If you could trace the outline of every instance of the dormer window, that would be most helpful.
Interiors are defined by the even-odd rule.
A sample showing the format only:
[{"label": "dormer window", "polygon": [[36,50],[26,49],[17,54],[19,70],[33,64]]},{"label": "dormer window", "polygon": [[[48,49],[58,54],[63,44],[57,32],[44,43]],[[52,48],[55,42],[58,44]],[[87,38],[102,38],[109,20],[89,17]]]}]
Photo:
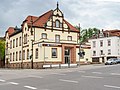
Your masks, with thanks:
[{"label": "dormer window", "polygon": [[55,22],[55,27],[59,28],[60,26],[60,22],[61,21],[57,20]]}]

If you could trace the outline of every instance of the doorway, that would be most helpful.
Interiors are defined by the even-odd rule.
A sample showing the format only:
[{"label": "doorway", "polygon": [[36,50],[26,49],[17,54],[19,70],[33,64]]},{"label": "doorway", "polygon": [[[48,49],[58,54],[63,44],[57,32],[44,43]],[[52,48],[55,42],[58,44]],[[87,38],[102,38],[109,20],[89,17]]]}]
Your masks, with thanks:
[{"label": "doorway", "polygon": [[64,61],[65,59],[65,64],[70,64],[71,63],[70,56],[70,48],[66,48],[65,50]]}]

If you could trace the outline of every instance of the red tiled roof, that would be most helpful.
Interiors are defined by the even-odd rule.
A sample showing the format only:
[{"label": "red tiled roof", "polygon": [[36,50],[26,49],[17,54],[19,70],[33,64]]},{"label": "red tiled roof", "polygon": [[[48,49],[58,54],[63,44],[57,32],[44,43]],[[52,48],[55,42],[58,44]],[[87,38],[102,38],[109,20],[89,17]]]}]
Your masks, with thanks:
[{"label": "red tiled roof", "polygon": [[[28,25],[31,25],[31,17],[33,21],[33,26],[42,27],[44,27],[45,23],[49,20],[53,13],[53,10],[51,10],[38,17],[34,16],[28,16],[25,20],[26,23],[27,21]],[[65,20],[64,21],[68,26],[70,29],[70,31],[74,31],[79,32],[79,30],[77,29],[68,22]]]},{"label": "red tiled roof", "polygon": [[37,26],[44,27],[45,23],[48,21],[51,16],[53,12],[53,10],[51,10],[47,12],[39,17],[38,18],[33,24],[33,26]]},{"label": "red tiled roof", "polygon": [[68,22],[64,19],[64,21],[69,27],[71,31],[74,31],[79,32],[79,30],[73,26]]},{"label": "red tiled roof", "polygon": [[103,32],[105,33],[103,34],[109,34],[109,36],[120,36],[120,30],[107,30]]},{"label": "red tiled roof", "polygon": [[14,27],[9,27],[7,31],[9,36],[11,35],[15,32]]}]

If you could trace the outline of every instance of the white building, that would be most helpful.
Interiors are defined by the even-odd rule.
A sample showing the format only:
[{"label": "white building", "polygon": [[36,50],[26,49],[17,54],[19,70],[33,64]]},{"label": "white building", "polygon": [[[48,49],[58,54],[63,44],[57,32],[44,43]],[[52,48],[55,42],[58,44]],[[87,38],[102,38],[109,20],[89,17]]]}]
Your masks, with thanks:
[{"label": "white building", "polygon": [[112,58],[119,58],[120,56],[120,39],[119,34],[120,36],[120,30],[111,30],[109,31],[104,31],[101,35],[101,32],[98,38],[96,38],[90,39],[91,47],[91,52],[92,62],[105,62],[107,59]]}]

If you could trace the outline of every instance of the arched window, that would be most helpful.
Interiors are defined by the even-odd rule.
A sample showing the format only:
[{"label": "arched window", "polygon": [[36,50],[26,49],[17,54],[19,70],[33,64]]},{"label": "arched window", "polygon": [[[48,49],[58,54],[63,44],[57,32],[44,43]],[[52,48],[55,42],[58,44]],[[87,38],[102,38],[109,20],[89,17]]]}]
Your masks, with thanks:
[{"label": "arched window", "polygon": [[60,22],[61,21],[57,20],[55,22],[55,27],[59,28],[60,26]]}]

